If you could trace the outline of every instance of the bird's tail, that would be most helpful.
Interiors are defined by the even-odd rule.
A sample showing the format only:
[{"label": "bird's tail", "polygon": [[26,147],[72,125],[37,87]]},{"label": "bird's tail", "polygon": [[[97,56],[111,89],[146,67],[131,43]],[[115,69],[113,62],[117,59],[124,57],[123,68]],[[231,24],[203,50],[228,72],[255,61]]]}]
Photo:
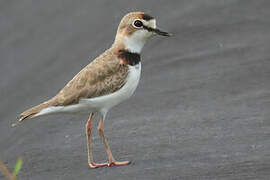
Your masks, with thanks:
[{"label": "bird's tail", "polygon": [[20,114],[19,120],[16,122],[12,124],[12,128],[13,127],[19,124],[26,119],[29,119],[33,117],[37,114],[43,109],[50,106],[51,104],[52,106],[52,100],[48,100],[50,101],[47,101],[43,103],[33,107],[27,110]]}]

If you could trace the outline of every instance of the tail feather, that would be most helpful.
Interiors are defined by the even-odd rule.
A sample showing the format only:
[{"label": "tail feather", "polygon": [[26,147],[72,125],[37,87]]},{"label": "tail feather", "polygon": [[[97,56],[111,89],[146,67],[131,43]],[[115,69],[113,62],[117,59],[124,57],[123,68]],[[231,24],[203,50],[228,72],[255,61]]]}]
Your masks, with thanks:
[{"label": "tail feather", "polygon": [[12,127],[15,127],[16,126],[26,119],[30,118],[34,115],[36,114],[31,114],[27,116],[23,116],[21,115],[18,121],[12,124]]},{"label": "tail feather", "polygon": [[33,107],[27,110],[20,114],[19,120],[16,122],[12,124],[12,128],[13,127],[19,124],[26,119],[29,119],[33,117],[37,114],[43,109],[52,105],[52,103],[53,105],[52,100],[48,100],[50,101],[47,101],[39,105]]}]

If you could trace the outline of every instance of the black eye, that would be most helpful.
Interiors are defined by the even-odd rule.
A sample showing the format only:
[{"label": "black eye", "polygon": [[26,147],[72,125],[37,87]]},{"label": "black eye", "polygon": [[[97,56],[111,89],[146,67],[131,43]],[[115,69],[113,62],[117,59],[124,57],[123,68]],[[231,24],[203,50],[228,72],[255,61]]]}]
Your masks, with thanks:
[{"label": "black eye", "polygon": [[138,28],[143,26],[143,23],[139,20],[135,20],[137,21],[133,21],[135,22],[133,23],[135,27],[139,27]]}]

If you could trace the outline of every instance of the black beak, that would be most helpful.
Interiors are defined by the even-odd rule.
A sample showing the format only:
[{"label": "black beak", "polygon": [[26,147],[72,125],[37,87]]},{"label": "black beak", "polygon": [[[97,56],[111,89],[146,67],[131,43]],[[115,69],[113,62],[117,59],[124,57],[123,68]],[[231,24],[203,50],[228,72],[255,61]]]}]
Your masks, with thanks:
[{"label": "black beak", "polygon": [[173,35],[167,32],[163,31],[162,31],[159,29],[153,29],[153,33],[154,32],[159,35],[163,36],[167,36],[168,37]]},{"label": "black beak", "polygon": [[166,37],[172,36],[172,34],[161,30],[156,28],[155,29],[150,27],[144,26],[143,27],[143,28],[150,32],[153,32],[159,35],[164,36],[168,36]]}]

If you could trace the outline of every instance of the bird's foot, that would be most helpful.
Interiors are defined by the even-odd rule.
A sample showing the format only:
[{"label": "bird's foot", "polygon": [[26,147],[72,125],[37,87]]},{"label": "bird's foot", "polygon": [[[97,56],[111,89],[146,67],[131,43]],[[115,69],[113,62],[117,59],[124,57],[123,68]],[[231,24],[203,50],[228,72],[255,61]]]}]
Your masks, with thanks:
[{"label": "bird's foot", "polygon": [[109,166],[107,167],[116,166],[122,166],[127,165],[131,163],[131,161],[111,161],[113,162],[105,163],[89,163],[89,167],[92,168],[104,167]]},{"label": "bird's foot", "polygon": [[91,168],[95,168],[108,166],[108,163],[89,163],[89,167]]},{"label": "bird's foot", "polygon": [[131,161],[113,161],[108,163],[107,162],[107,166],[111,167],[112,166],[122,166],[127,165],[131,163]]}]

